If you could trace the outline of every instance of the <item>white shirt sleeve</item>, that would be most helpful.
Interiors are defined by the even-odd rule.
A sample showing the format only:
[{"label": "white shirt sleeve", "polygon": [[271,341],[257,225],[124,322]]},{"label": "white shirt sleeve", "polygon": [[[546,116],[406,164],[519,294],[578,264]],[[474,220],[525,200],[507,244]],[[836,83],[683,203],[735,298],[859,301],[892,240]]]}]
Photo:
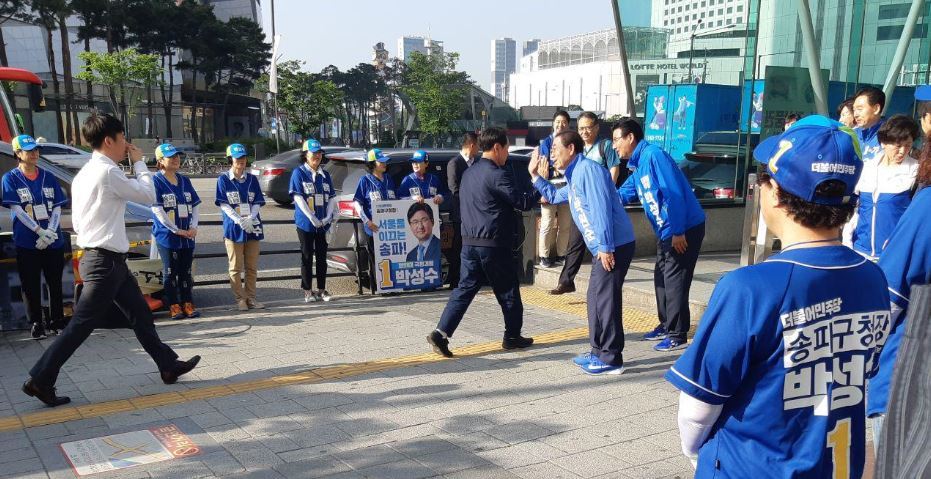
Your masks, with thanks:
[{"label": "white shirt sleeve", "polygon": [[261,205],[257,204],[253,204],[255,205],[250,205],[250,218],[253,220],[257,219],[259,215],[261,207]]},{"label": "white shirt sleeve", "polygon": [[327,217],[331,222],[335,218],[335,214],[337,203],[338,203],[335,197],[331,197],[328,202],[326,210]]},{"label": "white shirt sleeve", "polygon": [[117,197],[126,201],[130,201],[143,204],[148,206],[155,203],[155,191],[152,172],[150,172],[144,162],[140,161],[134,164],[135,178],[128,178],[120,169],[115,167],[108,170],[107,177],[107,183],[110,189]]},{"label": "white shirt sleeve", "polygon": [[220,207],[223,213],[227,215],[235,223],[239,224],[241,218],[236,212],[232,206],[227,203],[221,203]]},{"label": "white shirt sleeve", "polygon": [[354,206],[358,215],[362,221],[364,223],[368,223],[370,220],[366,215],[364,211],[363,205],[357,201],[354,201]]},{"label": "white shirt sleeve", "polygon": [[310,219],[311,223],[316,226],[319,222],[319,220],[313,213],[310,209],[305,200],[304,197],[299,194],[295,193],[292,198],[296,206],[306,217]]},{"label": "white shirt sleeve", "polygon": [[190,226],[191,229],[196,229],[199,224],[199,218],[200,204],[193,206],[192,210]]},{"label": "white shirt sleeve", "polygon": [[174,222],[170,221],[164,210],[161,206],[154,206],[150,209],[154,214],[157,220],[167,228],[173,233],[177,234],[179,229]]},{"label": "white shirt sleeve", "polygon": [[19,205],[11,205],[10,208],[13,212],[19,221],[23,223],[26,227],[35,232],[41,229],[38,223],[36,223],[30,215],[26,213],[24,209]]},{"label": "white shirt sleeve", "polygon": [[48,229],[53,232],[57,231],[60,225],[61,214],[62,210],[60,205],[53,208],[49,221]]},{"label": "white shirt sleeve", "polygon": [[712,405],[701,401],[681,391],[679,400],[678,421],[682,451],[692,462],[693,467],[697,465],[698,452],[710,433],[712,427],[722,412],[723,405]]}]

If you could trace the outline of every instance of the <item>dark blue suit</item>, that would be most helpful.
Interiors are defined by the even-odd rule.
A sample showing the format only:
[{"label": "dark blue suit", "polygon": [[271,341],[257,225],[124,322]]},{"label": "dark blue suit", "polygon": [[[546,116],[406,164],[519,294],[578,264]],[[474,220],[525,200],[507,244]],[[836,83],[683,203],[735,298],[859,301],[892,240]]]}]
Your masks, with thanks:
[{"label": "dark blue suit", "polygon": [[460,189],[463,247],[461,255],[461,272],[458,286],[453,291],[436,328],[451,338],[478,291],[485,284],[491,285],[504,315],[505,327],[504,338],[514,338],[520,336],[523,318],[523,309],[519,289],[518,267],[512,256],[516,218],[515,209],[528,210],[535,205],[539,195],[518,186],[508,165],[501,167],[483,156],[464,172]]},{"label": "dark blue suit", "polygon": [[[423,256],[423,261],[439,260],[441,251],[440,246],[440,240],[435,236],[431,236],[431,238]],[[416,247],[408,253],[406,260],[409,262],[418,261],[418,248]]]}]

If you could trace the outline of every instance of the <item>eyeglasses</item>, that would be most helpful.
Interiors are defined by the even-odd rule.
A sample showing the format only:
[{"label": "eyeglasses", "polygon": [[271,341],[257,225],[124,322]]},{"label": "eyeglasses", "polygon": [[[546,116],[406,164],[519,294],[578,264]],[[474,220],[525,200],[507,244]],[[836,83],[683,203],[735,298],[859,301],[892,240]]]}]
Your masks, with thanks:
[{"label": "eyeglasses", "polygon": [[416,220],[410,221],[410,225],[415,227],[424,226],[432,226],[433,221],[429,219],[424,219],[426,220]]},{"label": "eyeglasses", "polygon": [[594,130],[598,127],[596,126],[587,126],[585,127],[578,127],[579,132],[589,132]]}]

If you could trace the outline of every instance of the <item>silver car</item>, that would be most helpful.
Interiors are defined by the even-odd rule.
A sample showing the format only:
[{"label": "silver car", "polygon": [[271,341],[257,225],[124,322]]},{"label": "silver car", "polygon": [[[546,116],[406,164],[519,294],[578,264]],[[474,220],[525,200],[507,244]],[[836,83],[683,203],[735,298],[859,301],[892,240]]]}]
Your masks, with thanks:
[{"label": "silver car", "polygon": [[[289,205],[293,202],[288,190],[293,170],[300,166],[303,161],[303,156],[300,149],[293,149],[276,155],[264,160],[254,162],[250,172],[260,180],[260,186],[264,195],[281,205]],[[323,163],[327,163],[328,155],[352,150],[351,148],[339,146],[323,146],[324,157]],[[354,150],[360,152],[363,150]]]}]

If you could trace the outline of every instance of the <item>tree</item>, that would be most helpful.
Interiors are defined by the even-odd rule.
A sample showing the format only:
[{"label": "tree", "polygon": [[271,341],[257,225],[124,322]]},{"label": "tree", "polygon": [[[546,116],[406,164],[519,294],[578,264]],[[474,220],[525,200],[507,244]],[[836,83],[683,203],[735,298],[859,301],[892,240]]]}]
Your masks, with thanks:
[{"label": "tree", "polygon": [[[123,122],[127,125],[127,120],[131,110],[135,104],[137,96],[131,93],[127,97],[127,88],[130,83],[140,84],[144,86],[154,83],[161,73],[159,63],[158,56],[153,54],[141,54],[132,48],[109,53],[89,52],[80,52],[79,57],[84,63],[84,70],[76,76],[82,80],[91,81],[107,87],[112,110],[120,113]],[[119,92],[119,101],[116,97]]]},{"label": "tree", "polygon": [[[321,74],[314,74],[302,70],[303,62],[292,60],[278,64],[278,105],[288,118],[288,130],[306,137],[314,136],[313,132],[318,129],[320,125],[337,115],[343,98],[343,94],[335,83]],[[267,84],[267,75],[262,80],[262,84]],[[267,92],[267,87],[263,86],[263,90]]]},{"label": "tree", "polygon": [[[58,23],[59,13],[67,9],[67,5],[65,0],[32,0],[29,5],[36,17],[36,24],[42,27],[46,34],[46,47],[48,55],[49,70],[52,78],[53,92],[56,100],[55,105],[55,112],[57,132],[66,136],[67,133],[62,122],[62,104],[61,89],[53,40],[53,30],[58,29]],[[70,123],[70,114],[68,118]]]},{"label": "tree", "polygon": [[226,113],[230,95],[249,93],[270,63],[271,51],[271,44],[265,42],[265,36],[260,26],[253,20],[241,17],[233,17],[227,22],[223,23],[221,40],[218,45],[219,50],[211,64],[215,71],[209,76],[213,80],[214,92],[223,97],[219,113],[224,119],[224,130],[228,132],[228,120]]},{"label": "tree", "polygon": [[[27,3],[23,0],[3,0],[0,4],[0,26],[8,20],[21,17],[21,16]],[[9,66],[5,42],[2,29],[0,27],[0,65],[5,67]]]},{"label": "tree", "polygon": [[459,58],[457,53],[434,54],[428,56],[415,52],[408,63],[400,88],[411,100],[417,111],[421,131],[435,137],[451,132],[450,123],[460,117],[463,98],[471,81],[466,73],[454,70]]},{"label": "tree", "polygon": [[192,113],[189,120],[193,139],[196,141],[200,138],[196,124],[198,100],[197,94],[198,88],[198,73],[204,78],[205,91],[209,82],[207,75],[212,74],[215,70],[212,63],[213,55],[220,51],[221,37],[224,33],[222,22],[218,21],[213,11],[213,6],[194,4],[196,2],[184,2],[184,4],[192,3],[188,12],[188,18],[186,36],[179,46],[189,52],[188,60],[180,61],[175,65],[177,69],[190,71],[192,75]]}]

